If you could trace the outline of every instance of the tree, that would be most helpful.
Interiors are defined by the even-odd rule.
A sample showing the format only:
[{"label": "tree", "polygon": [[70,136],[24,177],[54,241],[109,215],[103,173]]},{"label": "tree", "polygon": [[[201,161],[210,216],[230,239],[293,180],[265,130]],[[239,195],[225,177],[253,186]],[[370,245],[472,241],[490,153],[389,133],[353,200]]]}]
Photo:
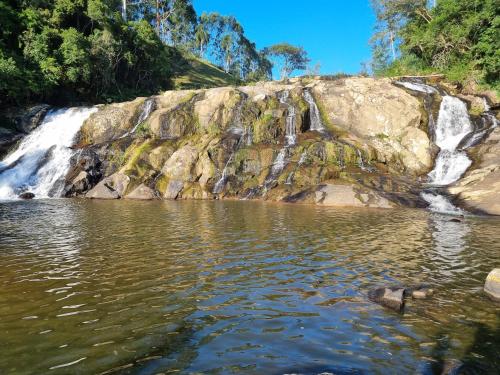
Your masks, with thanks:
[{"label": "tree", "polygon": [[305,50],[301,47],[297,47],[286,43],[282,43],[271,46],[265,49],[265,54],[275,62],[279,67],[281,79],[285,79],[289,77],[294,70],[303,70],[307,68],[307,65],[310,61]]},{"label": "tree", "polygon": [[[420,74],[428,72],[440,72],[445,74],[448,79],[459,82],[482,83],[498,89],[500,85],[500,14],[497,0],[471,0],[467,1],[445,0],[434,1],[418,0],[372,0],[377,17],[377,30],[372,40],[374,67],[376,73],[399,75],[406,74]],[[388,57],[391,53],[391,39],[386,36],[390,31],[394,35],[395,45],[398,51],[390,62]]]}]

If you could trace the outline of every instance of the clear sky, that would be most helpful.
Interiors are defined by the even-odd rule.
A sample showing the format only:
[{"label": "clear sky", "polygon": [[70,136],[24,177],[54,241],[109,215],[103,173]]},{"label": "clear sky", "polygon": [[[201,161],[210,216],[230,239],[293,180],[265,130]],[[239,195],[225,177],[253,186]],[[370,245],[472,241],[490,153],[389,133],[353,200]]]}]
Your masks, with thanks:
[{"label": "clear sky", "polygon": [[356,73],[360,71],[362,62],[370,60],[370,49],[368,45],[368,41],[372,33],[374,22],[374,16],[368,0],[236,0],[192,0],[198,13],[214,11],[224,15],[234,15],[242,25],[248,38],[256,43],[259,49],[274,44],[285,41],[295,45],[303,46],[307,51],[312,61],[310,65],[321,63],[321,74],[329,74],[341,72],[350,73]]}]

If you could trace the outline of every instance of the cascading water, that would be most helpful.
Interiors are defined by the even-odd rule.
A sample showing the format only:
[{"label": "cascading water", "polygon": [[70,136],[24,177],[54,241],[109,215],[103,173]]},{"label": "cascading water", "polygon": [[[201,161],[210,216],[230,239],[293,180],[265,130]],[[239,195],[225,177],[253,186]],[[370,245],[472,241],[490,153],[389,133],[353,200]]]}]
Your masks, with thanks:
[{"label": "cascading water", "polygon": [[303,94],[303,96],[306,101],[309,105],[310,111],[310,130],[315,131],[321,132],[325,131],[325,128],[321,120],[321,117],[319,109],[311,93],[307,90],[305,90]]},{"label": "cascading water", "polygon": [[135,133],[138,128],[149,116],[154,110],[156,106],[156,102],[153,98],[149,98],[144,101],[144,102],[141,107],[141,112],[138,118],[134,127],[130,131],[126,133],[122,136],[119,138],[124,138],[130,135]]},{"label": "cascading water", "polygon": [[288,152],[291,147],[295,146],[297,137],[296,134],[296,121],[295,117],[296,113],[295,108],[289,101],[290,92],[288,90],[284,90],[279,95],[279,102],[287,106],[287,112],[285,132],[285,144],[278,154],[272,165],[271,170],[264,183],[264,191],[266,191],[276,180],[284,169],[288,161]]},{"label": "cascading water", "polygon": [[288,109],[286,120],[286,133],[285,137],[286,141],[285,147],[289,147],[295,145],[296,141],[296,124],[295,117],[296,113],[295,108],[293,105],[289,103],[289,97],[290,93],[287,89],[280,94],[279,99],[280,103],[286,105]]},{"label": "cascading water", "polygon": [[399,81],[398,80],[397,84],[401,86],[405,87],[411,90],[429,94],[438,93],[437,89],[433,87],[419,82]]},{"label": "cascading water", "polygon": [[23,192],[32,192],[37,198],[50,197],[59,197],[64,187],[62,182],[69,168],[69,162],[73,152],[69,147],[73,145],[74,139],[84,122],[97,108],[70,108],[52,111],[47,114],[42,124],[30,134],[24,138],[17,149],[0,162],[0,199],[6,200],[15,199]]},{"label": "cascading water", "polygon": [[251,145],[252,143],[252,135],[250,126],[244,127],[242,123],[242,113],[246,98],[243,98],[240,102],[237,107],[232,126],[227,131],[238,138],[237,142],[233,150],[222,171],[221,177],[216,183],[212,191],[213,194],[221,194],[227,182],[228,176],[228,169],[233,160],[236,153],[240,148],[242,144]]},{"label": "cascading water", "polygon": [[[436,160],[434,169],[428,175],[430,184],[439,187],[446,186],[457,181],[465,172],[468,169],[472,162],[464,151],[457,148],[466,136],[473,132],[474,129],[470,121],[466,105],[460,99],[450,96],[444,96],[440,107],[438,119],[435,131],[435,142],[439,146],[440,150]],[[456,207],[449,201],[447,197],[435,191],[430,190],[422,193],[422,198],[429,203],[429,209],[433,211],[451,214],[461,214],[464,212]]]},{"label": "cascading water", "polygon": [[445,96],[442,101],[435,132],[435,142],[440,149],[440,151],[437,157],[434,170],[429,173],[430,183],[434,185],[442,186],[451,184],[459,179],[472,163],[465,152],[457,149],[463,138],[475,130],[470,121],[466,105],[460,99],[450,96]]}]

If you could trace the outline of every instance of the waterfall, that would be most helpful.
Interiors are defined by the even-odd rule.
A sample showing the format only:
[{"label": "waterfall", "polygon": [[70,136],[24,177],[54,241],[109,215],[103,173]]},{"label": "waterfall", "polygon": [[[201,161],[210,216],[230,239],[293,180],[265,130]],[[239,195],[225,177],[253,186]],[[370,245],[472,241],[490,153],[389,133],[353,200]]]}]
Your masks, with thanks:
[{"label": "waterfall", "polygon": [[155,100],[152,98],[147,98],[141,106],[141,111],[139,116],[133,128],[128,132],[127,132],[122,136],[119,138],[124,138],[130,135],[135,133],[138,128],[149,116],[154,110],[156,106]]},{"label": "waterfall", "polygon": [[[466,136],[472,133],[474,129],[470,121],[466,105],[460,99],[450,96],[444,96],[440,107],[437,124],[435,130],[435,142],[439,146],[440,150],[436,160],[434,169],[429,174],[429,184],[436,186],[446,186],[457,181],[462,176],[472,163],[465,152],[457,148]],[[450,214],[461,214],[464,212],[453,205],[445,196],[434,191],[425,191],[420,195],[424,200],[429,203],[429,210]]]},{"label": "waterfall", "polygon": [[290,92],[288,90],[284,90],[278,96],[280,103],[287,106],[287,110],[285,134],[285,144],[283,148],[281,148],[271,167],[271,170],[264,183],[264,191],[267,191],[275,182],[288,163],[288,157],[289,149],[295,146],[297,137],[296,134],[296,121],[295,117],[296,113],[295,108],[289,101]]},{"label": "waterfall", "polygon": [[296,113],[294,105],[289,103],[289,99],[290,91],[286,90],[279,94],[279,99],[280,103],[286,105],[288,109],[287,113],[286,122],[286,137],[285,135],[286,143],[286,147],[295,145],[296,141],[296,124],[295,117]]},{"label": "waterfall", "polygon": [[222,171],[221,177],[216,183],[212,191],[213,194],[221,194],[227,182],[228,176],[228,169],[234,158],[234,156],[243,144],[250,146],[252,143],[252,137],[251,126],[243,127],[242,120],[242,113],[246,98],[243,98],[239,103],[236,110],[233,122],[231,126],[228,130],[229,133],[235,135],[238,139],[236,144],[233,150]]},{"label": "waterfall", "polygon": [[321,117],[320,112],[316,103],[311,93],[307,90],[305,90],[303,94],[303,96],[306,101],[309,105],[310,111],[310,130],[315,131],[321,132],[325,131],[325,129],[321,120]]},{"label": "waterfall", "polygon": [[438,93],[437,89],[431,86],[422,83],[414,82],[402,81],[398,81],[395,83],[411,90],[429,94]]},{"label": "waterfall", "polygon": [[433,171],[429,173],[430,183],[433,185],[438,185],[442,186],[451,184],[459,179],[472,163],[465,152],[457,149],[462,139],[474,130],[470,121],[466,105],[458,98],[450,96],[445,96],[442,101],[439,112],[438,120],[436,125],[435,134],[436,143],[440,150],[436,160],[435,167]]},{"label": "waterfall", "polygon": [[74,139],[84,122],[97,108],[70,108],[52,111],[47,114],[41,125],[30,134],[24,138],[17,149],[0,162],[0,199],[16,199],[20,193],[31,192],[37,197],[59,197],[64,187],[62,183],[69,168],[69,163],[73,152],[69,147],[73,145]]}]

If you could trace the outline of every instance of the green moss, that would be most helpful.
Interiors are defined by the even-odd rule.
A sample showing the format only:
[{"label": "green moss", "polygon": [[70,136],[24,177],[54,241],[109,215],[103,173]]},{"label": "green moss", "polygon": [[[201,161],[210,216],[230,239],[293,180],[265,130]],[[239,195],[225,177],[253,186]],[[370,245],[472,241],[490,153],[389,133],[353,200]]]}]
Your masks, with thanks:
[{"label": "green moss", "polygon": [[140,138],[147,138],[151,136],[151,132],[149,123],[145,121],[141,123],[140,123],[136,129],[135,134]]},{"label": "green moss", "polygon": [[170,179],[166,176],[162,174],[156,181],[155,188],[155,189],[163,195],[166,192]]},{"label": "green moss", "polygon": [[270,139],[269,129],[274,123],[274,117],[270,114],[266,114],[253,123],[253,138],[254,142],[259,143]]},{"label": "green moss", "polygon": [[389,139],[389,136],[383,133],[378,133],[374,136],[378,139],[382,141]]}]

